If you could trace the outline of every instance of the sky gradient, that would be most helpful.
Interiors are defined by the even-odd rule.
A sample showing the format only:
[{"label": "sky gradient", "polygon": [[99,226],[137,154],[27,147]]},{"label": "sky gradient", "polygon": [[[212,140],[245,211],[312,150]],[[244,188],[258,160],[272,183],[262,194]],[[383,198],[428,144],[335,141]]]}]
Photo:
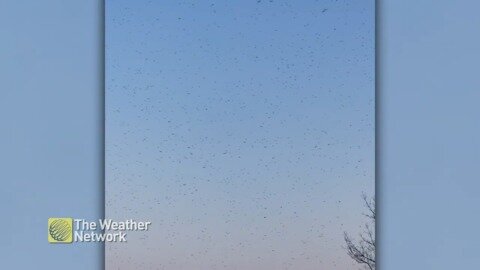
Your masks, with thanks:
[{"label": "sky gradient", "polygon": [[354,268],[343,247],[343,231],[356,235],[364,221],[361,194],[374,195],[374,1],[299,1],[294,4],[280,1],[216,2],[202,3],[170,1],[159,3],[148,1],[106,1],[106,214],[108,218],[123,219],[130,218],[152,220],[151,232],[130,235],[128,244],[106,244],[106,269],[334,269],[345,270]]}]

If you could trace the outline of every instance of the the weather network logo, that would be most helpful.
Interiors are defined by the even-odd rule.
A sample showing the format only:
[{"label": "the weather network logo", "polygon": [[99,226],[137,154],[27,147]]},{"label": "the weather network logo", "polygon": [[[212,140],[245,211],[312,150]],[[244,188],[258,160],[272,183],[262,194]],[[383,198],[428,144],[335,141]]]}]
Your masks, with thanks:
[{"label": "the weather network logo", "polygon": [[148,231],[152,222],[148,221],[136,221],[132,219],[128,219],[124,221],[115,221],[111,219],[98,219],[98,221],[90,221],[85,219],[71,218],[48,218],[48,242],[53,243],[91,242],[127,242],[127,233],[133,231]]},{"label": "the weather network logo", "polygon": [[73,239],[73,218],[48,218],[48,241],[51,243],[72,243]]}]

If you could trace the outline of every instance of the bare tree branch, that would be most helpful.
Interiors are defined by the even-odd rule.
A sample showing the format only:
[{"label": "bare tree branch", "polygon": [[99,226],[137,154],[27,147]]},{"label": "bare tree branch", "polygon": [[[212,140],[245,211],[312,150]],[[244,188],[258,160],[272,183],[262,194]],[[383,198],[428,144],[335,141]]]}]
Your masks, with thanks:
[{"label": "bare tree branch", "polygon": [[356,241],[350,237],[348,233],[344,232],[344,238],[346,245],[347,254],[356,262],[361,265],[366,269],[375,270],[375,252],[376,248],[375,241],[375,234],[374,230],[375,222],[376,215],[375,210],[375,199],[370,199],[363,193],[362,198],[368,213],[364,214],[368,219],[367,223],[364,226],[364,231],[359,235],[359,239],[360,240]]}]

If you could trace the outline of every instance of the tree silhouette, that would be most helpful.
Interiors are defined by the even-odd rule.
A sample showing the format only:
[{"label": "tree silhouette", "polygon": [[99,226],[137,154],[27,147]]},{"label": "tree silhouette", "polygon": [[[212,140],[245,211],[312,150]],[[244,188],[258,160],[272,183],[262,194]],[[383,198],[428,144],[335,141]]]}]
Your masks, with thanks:
[{"label": "tree silhouette", "polygon": [[347,254],[356,262],[361,265],[366,269],[375,270],[375,230],[374,232],[376,215],[375,208],[375,198],[370,199],[363,193],[362,198],[367,209],[367,211],[364,215],[369,220],[365,223],[363,232],[359,234],[359,238],[360,239],[356,240],[349,236],[348,232],[344,232],[344,238],[346,245]]}]

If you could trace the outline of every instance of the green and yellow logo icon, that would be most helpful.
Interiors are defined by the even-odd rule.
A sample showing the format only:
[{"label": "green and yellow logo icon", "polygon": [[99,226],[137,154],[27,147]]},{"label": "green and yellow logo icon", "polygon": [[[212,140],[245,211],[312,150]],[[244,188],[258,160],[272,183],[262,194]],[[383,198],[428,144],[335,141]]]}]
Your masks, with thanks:
[{"label": "green and yellow logo icon", "polygon": [[48,218],[48,241],[51,243],[72,243],[73,237],[73,218]]}]

